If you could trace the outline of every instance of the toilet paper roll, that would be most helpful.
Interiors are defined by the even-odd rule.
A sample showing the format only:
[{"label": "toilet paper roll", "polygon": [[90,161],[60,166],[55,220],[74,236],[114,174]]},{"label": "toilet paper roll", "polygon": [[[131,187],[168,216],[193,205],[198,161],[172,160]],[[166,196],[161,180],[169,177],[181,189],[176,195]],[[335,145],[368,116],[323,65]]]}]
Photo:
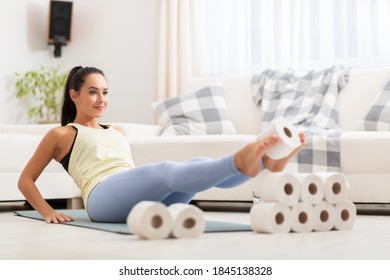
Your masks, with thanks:
[{"label": "toilet paper roll", "polygon": [[341,173],[333,172],[320,172],[315,174],[317,175],[322,179],[324,187],[324,200],[334,204],[342,201],[348,199],[348,194],[349,186],[348,181],[345,175]]},{"label": "toilet paper roll", "polygon": [[299,179],[290,173],[276,172],[270,173],[262,173],[258,175],[256,179],[258,188],[256,191],[260,196],[261,200],[265,202],[280,202],[285,204],[291,206],[295,205],[298,201],[300,197],[300,183]]},{"label": "toilet paper roll", "polygon": [[345,230],[352,229],[355,223],[357,212],[356,207],[352,201],[348,200],[344,200],[344,201],[334,204],[335,212],[335,222],[334,229],[339,230]]},{"label": "toilet paper roll", "polygon": [[324,198],[324,185],[322,180],[318,175],[310,173],[299,173],[295,175],[300,181],[301,188],[300,193],[300,201],[309,203],[313,205],[318,203],[322,201]]},{"label": "toilet paper roll", "polygon": [[299,203],[291,207],[291,215],[292,221],[291,230],[294,232],[309,232],[313,231],[314,227],[314,209],[312,205],[308,203],[300,202]]},{"label": "toilet paper roll", "polygon": [[142,201],[135,205],[129,214],[127,218],[127,224],[130,231],[138,236],[143,239],[160,239],[167,238],[171,231],[173,225],[173,221],[172,217],[167,208],[164,204],[160,202],[148,201]]},{"label": "toilet paper roll", "polygon": [[173,225],[172,230],[170,236],[177,238],[194,238],[200,236],[204,232],[205,228],[205,222],[204,218],[203,213],[199,208],[195,206],[182,203],[177,203],[169,206],[168,209],[173,219]]},{"label": "toilet paper roll", "polygon": [[334,228],[336,215],[334,205],[326,201],[321,201],[321,202],[315,205],[314,206],[314,231],[329,231]]},{"label": "toilet paper roll", "polygon": [[269,149],[266,153],[269,157],[276,160],[283,158],[287,156],[301,144],[299,135],[297,130],[291,122],[286,120],[282,118],[277,118],[262,132],[258,136],[259,139],[263,139],[270,136],[277,134],[280,138],[279,142]]},{"label": "toilet paper roll", "polygon": [[264,202],[253,205],[250,210],[250,222],[252,230],[259,233],[286,233],[290,232],[291,228],[291,212],[290,208],[286,205],[279,202]]}]

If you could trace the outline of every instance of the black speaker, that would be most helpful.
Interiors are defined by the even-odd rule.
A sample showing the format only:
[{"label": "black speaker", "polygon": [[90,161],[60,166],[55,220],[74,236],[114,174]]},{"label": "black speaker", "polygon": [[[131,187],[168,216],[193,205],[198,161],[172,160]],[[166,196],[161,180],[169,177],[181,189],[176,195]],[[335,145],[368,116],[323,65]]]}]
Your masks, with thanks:
[{"label": "black speaker", "polygon": [[58,44],[65,45],[71,41],[71,35],[72,13],[72,8],[73,2],[65,1],[51,1],[49,11],[49,21],[48,44]]}]

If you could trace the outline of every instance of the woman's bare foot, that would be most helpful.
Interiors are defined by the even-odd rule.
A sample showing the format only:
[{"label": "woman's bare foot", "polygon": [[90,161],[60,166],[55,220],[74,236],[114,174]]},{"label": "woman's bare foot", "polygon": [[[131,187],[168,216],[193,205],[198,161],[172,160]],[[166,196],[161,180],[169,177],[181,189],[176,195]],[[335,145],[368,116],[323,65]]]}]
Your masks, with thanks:
[{"label": "woman's bare foot", "polygon": [[261,159],[267,150],[268,149],[273,146],[279,141],[279,136],[275,135],[266,138],[266,139],[256,141],[247,145],[237,152],[235,153],[234,158],[234,162],[237,169],[242,173],[250,177],[254,177],[260,173],[261,169]]},{"label": "woman's bare foot", "polygon": [[274,160],[270,158],[266,155],[264,155],[263,160],[264,167],[273,172],[282,172],[288,163],[295,155],[299,153],[299,152],[304,146],[306,142],[304,132],[300,132],[299,134],[301,145],[293,151],[292,150],[291,154],[284,158],[278,160]]}]

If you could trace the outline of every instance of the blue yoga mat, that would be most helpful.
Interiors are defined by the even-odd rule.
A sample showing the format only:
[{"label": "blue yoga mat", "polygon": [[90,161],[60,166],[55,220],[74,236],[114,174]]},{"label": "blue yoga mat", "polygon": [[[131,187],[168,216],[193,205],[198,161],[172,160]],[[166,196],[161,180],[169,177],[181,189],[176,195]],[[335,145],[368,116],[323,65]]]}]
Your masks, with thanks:
[{"label": "blue yoga mat", "polygon": [[[67,210],[58,210],[58,211],[69,215],[73,217],[74,221],[72,222],[65,222],[60,224],[81,227],[111,232],[123,234],[132,234],[129,230],[126,223],[105,223],[95,222],[91,221],[87,214],[87,212],[83,209],[70,210],[66,209]],[[251,225],[226,222],[222,221],[206,220],[206,225],[205,232],[209,233],[214,232],[224,232],[247,231],[251,231]],[[32,210],[25,210],[21,211],[15,211],[16,214],[22,217],[31,218],[33,219],[44,220],[40,214],[36,211]]]}]

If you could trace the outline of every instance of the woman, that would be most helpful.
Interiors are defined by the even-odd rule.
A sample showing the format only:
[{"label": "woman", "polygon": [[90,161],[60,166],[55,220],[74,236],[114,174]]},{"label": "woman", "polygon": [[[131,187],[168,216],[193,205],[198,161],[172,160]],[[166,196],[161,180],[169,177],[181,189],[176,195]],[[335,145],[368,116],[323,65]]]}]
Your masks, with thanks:
[{"label": "woman", "polygon": [[285,158],[275,161],[266,156],[265,152],[280,140],[277,135],[251,143],[235,153],[216,160],[200,157],[181,163],[169,161],[135,167],[131,155],[129,143],[119,131],[109,126],[99,124],[98,120],[108,106],[108,86],[103,72],[97,68],[79,66],[72,69],[67,79],[64,91],[61,125],[52,129],[44,136],[33,155],[20,175],[18,187],[28,201],[47,223],[72,222],[72,217],[56,211],[45,201],[35,184],[36,181],[45,168],[53,159],[62,164],[81,190],[83,202],[91,220],[101,222],[125,222],[128,214],[134,205],[143,200],[161,201],[167,205],[174,203],[188,203],[196,193],[214,186],[225,188],[236,186],[257,175],[263,167],[273,171],[282,171],[290,158],[300,151],[305,141],[303,132],[300,136],[302,145]]}]

